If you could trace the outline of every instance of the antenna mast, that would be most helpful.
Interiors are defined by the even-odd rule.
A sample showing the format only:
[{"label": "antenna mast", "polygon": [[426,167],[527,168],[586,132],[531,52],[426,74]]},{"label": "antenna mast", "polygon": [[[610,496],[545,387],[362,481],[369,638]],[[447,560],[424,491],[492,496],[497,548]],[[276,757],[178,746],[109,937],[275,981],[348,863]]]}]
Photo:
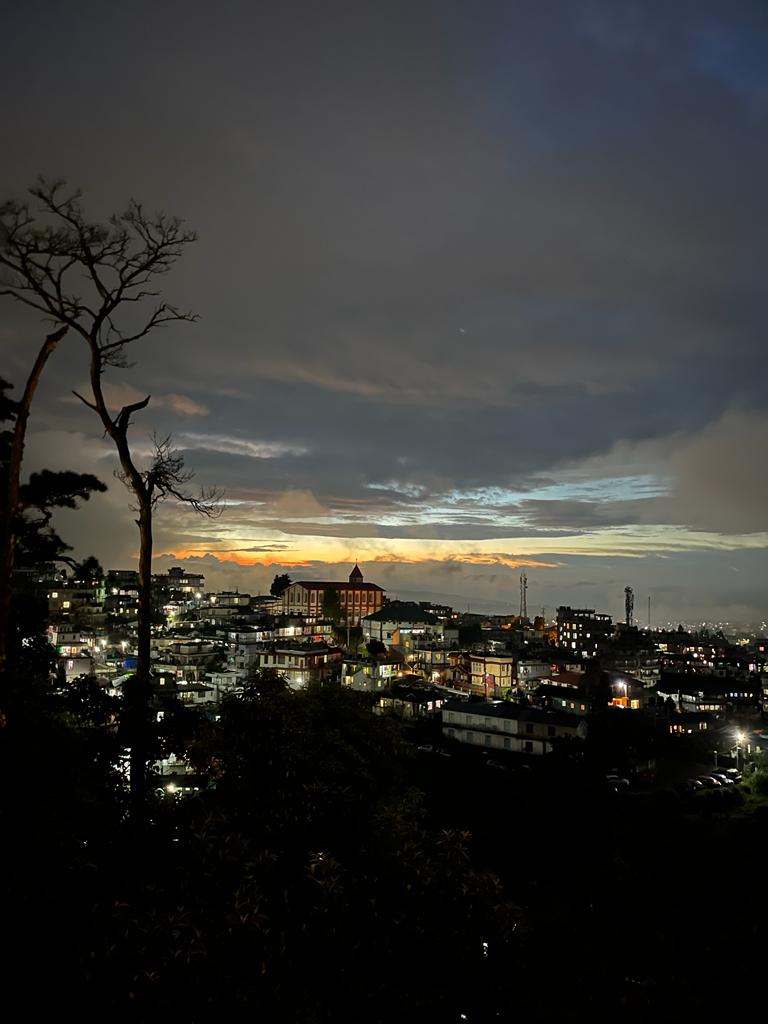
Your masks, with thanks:
[{"label": "antenna mast", "polygon": [[527,621],[528,616],[527,611],[527,576],[524,571],[520,576],[520,618],[521,622]]},{"label": "antenna mast", "polygon": [[634,595],[632,587],[628,586],[625,589],[625,619],[627,628],[631,628],[633,624]]}]

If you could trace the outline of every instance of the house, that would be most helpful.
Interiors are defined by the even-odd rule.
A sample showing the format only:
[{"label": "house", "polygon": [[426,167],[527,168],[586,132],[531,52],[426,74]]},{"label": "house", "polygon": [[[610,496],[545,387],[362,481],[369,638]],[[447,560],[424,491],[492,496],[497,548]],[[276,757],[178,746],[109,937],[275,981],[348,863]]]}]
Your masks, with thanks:
[{"label": "house", "polygon": [[587,733],[587,725],[583,717],[544,709],[527,707],[504,701],[467,701],[451,699],[445,703],[442,710],[442,731],[444,736],[477,747],[536,755],[541,755],[551,752],[559,741],[585,740]]},{"label": "house", "polygon": [[517,661],[516,672],[516,680],[518,687],[524,690],[528,690],[535,686],[538,682],[550,679],[552,672],[552,666],[551,662],[537,659],[527,658],[521,658]]},{"label": "house", "polygon": [[177,695],[179,700],[182,704],[189,705],[194,705],[211,702],[217,700],[217,694],[212,684],[191,680],[180,680],[176,682]]},{"label": "house", "polygon": [[470,658],[471,692],[481,694],[487,698],[504,695],[514,685],[516,660],[513,655],[501,654],[471,653]]},{"label": "house", "polygon": [[579,715],[585,715],[589,710],[589,702],[583,689],[573,687],[552,682],[539,684],[532,698],[539,706],[562,712]]},{"label": "house", "polygon": [[342,680],[343,684],[355,690],[369,692],[376,692],[387,688],[392,680],[402,668],[402,658],[393,653],[384,657],[378,658],[365,657],[358,655],[348,655],[344,657],[342,665]]},{"label": "house", "polygon": [[290,584],[282,594],[282,613],[288,615],[300,615],[311,620],[322,618],[327,614],[324,610],[326,595],[330,593],[337,602],[341,620],[345,625],[358,626],[364,617],[378,611],[383,605],[384,589],[376,584],[366,583],[359,567],[356,563],[347,582],[299,581]]},{"label": "house", "polygon": [[221,671],[206,673],[205,675],[213,691],[211,699],[217,702],[224,696],[235,692],[242,687],[247,677],[247,672],[241,669],[230,669]]},{"label": "house", "polygon": [[686,735],[713,729],[716,721],[716,716],[709,712],[683,712],[672,713],[669,717],[669,734],[677,734]]},{"label": "house", "polygon": [[446,694],[435,686],[426,683],[418,676],[406,675],[393,681],[391,688],[380,695],[377,710],[391,712],[400,717],[407,719],[424,717],[439,711],[446,701]]},{"label": "house", "polygon": [[736,708],[748,709],[757,708],[760,702],[760,691],[757,677],[744,681],[729,678],[711,673],[689,672],[664,672],[654,690],[657,698],[673,700],[680,711],[706,711],[721,715]]},{"label": "house", "polygon": [[92,675],[94,670],[94,665],[92,657],[88,654],[83,654],[73,657],[60,657],[58,663],[63,670],[68,683],[84,675]]},{"label": "house", "polygon": [[205,575],[197,573],[187,572],[181,567],[171,567],[166,574],[152,574],[152,586],[179,592],[191,598],[197,595],[201,595],[205,588]]},{"label": "house", "polygon": [[365,641],[377,640],[389,648],[396,647],[407,655],[414,651],[417,644],[442,635],[442,624],[436,616],[427,611],[415,602],[392,601],[379,610],[364,617],[361,624]]},{"label": "house", "polygon": [[92,634],[84,634],[81,629],[69,624],[56,623],[47,625],[47,633],[49,642],[53,645],[60,656],[71,658],[87,654],[94,645],[94,639]]},{"label": "house", "polygon": [[291,689],[301,689],[312,683],[322,683],[336,677],[341,666],[342,653],[340,648],[318,641],[297,641],[276,642],[258,655],[258,668],[273,669],[286,679]]}]

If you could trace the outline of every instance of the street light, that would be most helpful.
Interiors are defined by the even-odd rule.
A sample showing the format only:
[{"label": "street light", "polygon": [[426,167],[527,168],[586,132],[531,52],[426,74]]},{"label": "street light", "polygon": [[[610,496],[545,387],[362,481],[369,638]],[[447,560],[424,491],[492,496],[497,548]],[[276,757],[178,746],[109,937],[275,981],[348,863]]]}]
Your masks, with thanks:
[{"label": "street light", "polygon": [[737,769],[741,770],[744,763],[743,748],[746,741],[746,735],[742,730],[737,729],[734,736],[736,745],[735,749],[736,765]]}]

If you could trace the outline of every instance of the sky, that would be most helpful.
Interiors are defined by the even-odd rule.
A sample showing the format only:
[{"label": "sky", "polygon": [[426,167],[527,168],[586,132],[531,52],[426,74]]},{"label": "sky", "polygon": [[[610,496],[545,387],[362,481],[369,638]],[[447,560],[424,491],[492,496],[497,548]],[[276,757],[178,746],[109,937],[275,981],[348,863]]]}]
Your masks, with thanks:
[{"label": "sky", "polygon": [[[164,298],[199,313],[198,323],[168,325],[134,346],[131,367],[108,373],[113,406],[152,394],[132,431],[136,452],[149,452],[151,433],[170,434],[199,483],[226,491],[222,517],[208,521],[173,502],[160,507],[156,527],[156,568],[179,564],[205,572],[210,587],[265,592],[277,571],[299,578],[343,579],[355,561],[393,597],[446,600],[463,610],[518,611],[520,572],[528,576],[529,612],[570,604],[622,616],[625,585],[634,587],[638,619],[654,621],[759,621],[768,615],[768,410],[764,239],[768,201],[768,5],[734,0],[382,2],[57,3],[27,0],[7,13],[0,81],[3,97],[0,199],[20,197],[39,174],[80,187],[88,216],[101,221],[132,198],[182,218],[199,236],[162,283]],[[68,336],[49,365],[31,419],[25,466],[93,471],[110,486],[80,511],[58,515],[57,527],[79,556],[94,554],[108,567],[133,565],[138,541],[126,491],[113,476],[115,460],[95,418],[70,392],[88,386],[85,346]],[[21,385],[44,327],[34,315],[0,298],[0,375]]]}]

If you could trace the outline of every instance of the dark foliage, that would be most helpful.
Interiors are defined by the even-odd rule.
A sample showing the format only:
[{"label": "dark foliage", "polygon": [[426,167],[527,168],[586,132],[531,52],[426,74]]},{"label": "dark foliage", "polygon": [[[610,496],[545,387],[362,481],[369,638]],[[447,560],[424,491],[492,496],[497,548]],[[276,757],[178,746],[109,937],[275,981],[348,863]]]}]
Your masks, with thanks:
[{"label": "dark foliage", "polygon": [[290,585],[292,581],[289,574],[285,573],[286,574],[276,574],[270,587],[270,593],[272,596],[279,597]]}]

